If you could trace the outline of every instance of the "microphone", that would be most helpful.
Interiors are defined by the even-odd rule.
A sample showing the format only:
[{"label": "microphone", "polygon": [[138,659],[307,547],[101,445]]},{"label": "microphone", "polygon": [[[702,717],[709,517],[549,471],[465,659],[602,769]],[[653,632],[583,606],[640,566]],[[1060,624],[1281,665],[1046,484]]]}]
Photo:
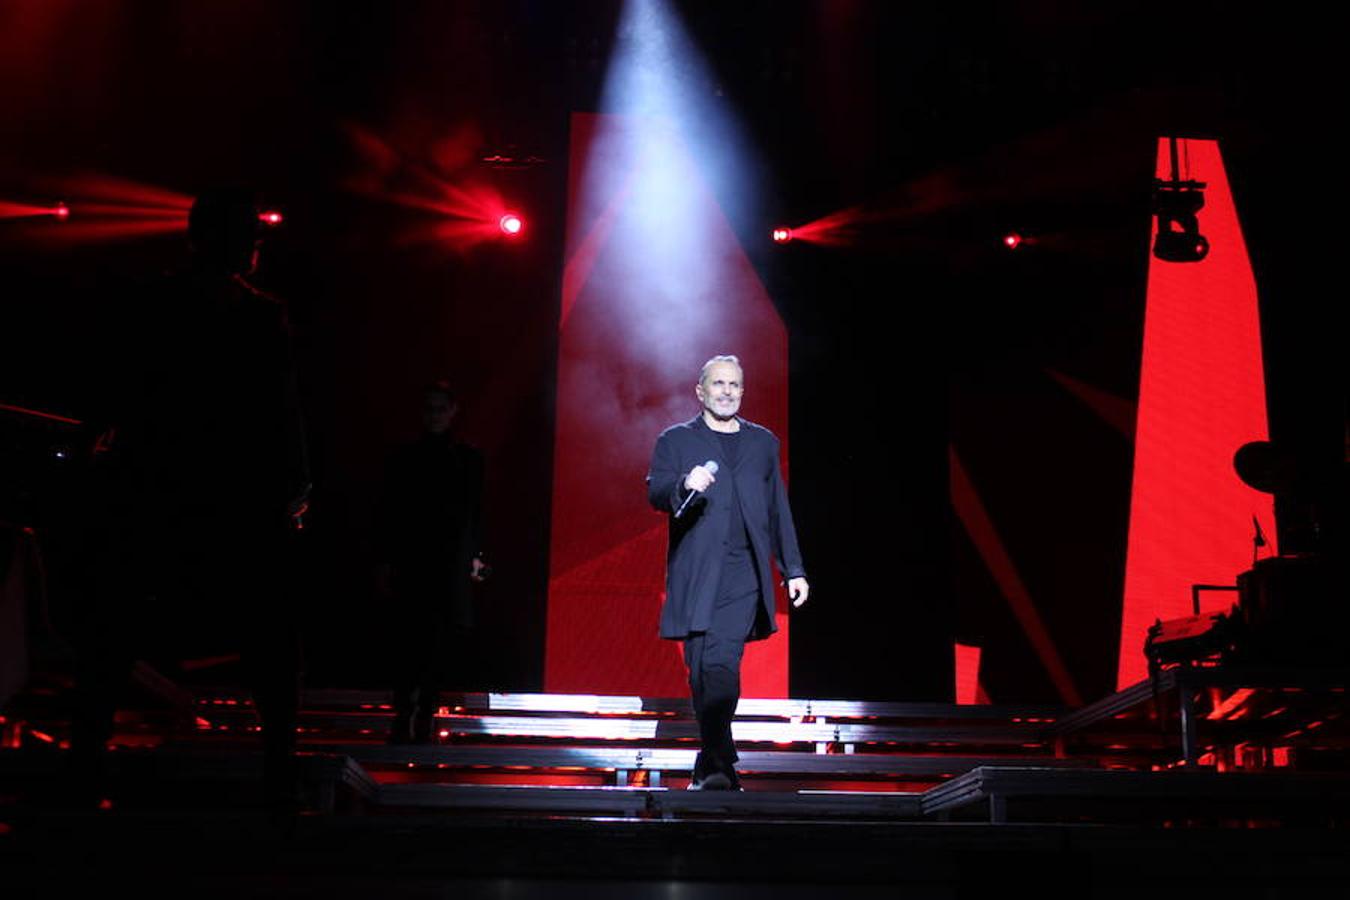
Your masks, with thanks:
[{"label": "microphone", "polygon": [[1253,514],[1252,519],[1254,530],[1252,542],[1252,565],[1255,566],[1259,560],[1260,548],[1268,546],[1268,542],[1257,516]]},{"label": "microphone", "polygon": [[[674,518],[679,518],[694,497],[703,492],[691,490],[689,494],[674,513]],[[715,460],[708,460],[702,466],[710,472],[715,475],[720,467]]]}]

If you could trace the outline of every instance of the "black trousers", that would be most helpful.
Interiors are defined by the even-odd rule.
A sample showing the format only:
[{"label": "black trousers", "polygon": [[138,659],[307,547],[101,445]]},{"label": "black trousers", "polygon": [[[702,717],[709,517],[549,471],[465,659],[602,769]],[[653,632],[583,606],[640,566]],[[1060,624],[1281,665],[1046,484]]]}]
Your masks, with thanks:
[{"label": "black trousers", "polygon": [[754,624],[760,601],[760,588],[753,554],[748,549],[730,552],[725,562],[709,630],[693,633],[684,641],[684,658],[688,671],[692,702],[700,730],[701,750],[694,771],[694,779],[701,779],[714,772],[722,772],[736,782],[734,765],[738,758],[730,726],[740,697],[740,667],[746,640]]},{"label": "black trousers", "polygon": [[393,603],[390,610],[395,717],[389,738],[396,743],[432,741],[434,718],[442,689],[468,690],[475,671],[476,655],[472,630],[461,608],[470,603],[468,578],[449,582],[439,570],[434,577],[419,577],[405,573],[396,573]]}]

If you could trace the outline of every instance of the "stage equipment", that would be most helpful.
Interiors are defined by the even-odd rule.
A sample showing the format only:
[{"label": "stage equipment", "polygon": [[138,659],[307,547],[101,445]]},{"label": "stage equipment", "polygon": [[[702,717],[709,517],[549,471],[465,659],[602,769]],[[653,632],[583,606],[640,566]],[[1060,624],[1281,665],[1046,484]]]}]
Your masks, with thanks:
[{"label": "stage equipment", "polygon": [[1237,578],[1242,637],[1235,657],[1246,663],[1295,666],[1308,669],[1346,668],[1350,623],[1344,570],[1323,555],[1303,554],[1296,556],[1282,556],[1261,560]]},{"label": "stage equipment", "polygon": [[1167,621],[1157,620],[1147,633],[1144,650],[1149,662],[1150,677],[1156,679],[1158,672],[1164,667],[1181,664],[1191,665],[1206,661],[1218,662],[1233,651],[1239,636],[1233,609],[1223,612],[1200,613],[1200,594],[1204,591],[1234,592],[1240,590],[1234,585],[1192,584],[1191,588],[1192,600],[1192,615]]},{"label": "stage equipment", "polygon": [[[1192,585],[1193,616],[1154,622],[1143,645],[1152,678],[1164,668],[1177,665],[1228,664],[1295,667],[1299,669],[1345,669],[1350,620],[1344,575],[1322,555],[1307,554],[1262,559],[1236,577],[1236,585]],[[1199,594],[1203,591],[1228,591],[1237,593],[1237,603],[1226,612],[1199,612]]]},{"label": "stage equipment", "polygon": [[1207,185],[1203,182],[1181,179],[1177,137],[1169,138],[1171,162],[1171,176],[1169,180],[1155,179],[1152,204],[1158,227],[1153,252],[1158,259],[1173,262],[1197,262],[1208,256],[1209,242],[1199,231],[1198,213],[1204,206],[1204,189]]},{"label": "stage equipment", "polygon": [[1274,495],[1277,529],[1281,555],[1294,556],[1320,552],[1330,548],[1326,524],[1328,513],[1327,502],[1315,481],[1307,475],[1295,454],[1288,449],[1267,441],[1252,441],[1239,448],[1233,459],[1233,466],[1240,479],[1253,489]]},{"label": "stage equipment", "polygon": [[501,147],[481,149],[478,155],[478,160],[481,164],[493,169],[527,169],[539,167],[547,162],[546,158],[537,154],[527,151],[513,144],[509,144]]}]

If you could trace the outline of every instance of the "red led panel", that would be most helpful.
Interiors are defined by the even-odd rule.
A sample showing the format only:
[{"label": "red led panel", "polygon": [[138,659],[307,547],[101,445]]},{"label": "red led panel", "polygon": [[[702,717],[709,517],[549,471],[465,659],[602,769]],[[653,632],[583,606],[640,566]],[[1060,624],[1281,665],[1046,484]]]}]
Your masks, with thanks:
[{"label": "red led panel", "polygon": [[[1166,263],[1150,256],[1117,684],[1121,689],[1148,676],[1142,649],[1147,629],[1156,620],[1190,615],[1192,583],[1230,584],[1252,561],[1252,515],[1259,517],[1268,534],[1273,534],[1273,499],[1242,484],[1232,468],[1232,455],[1242,443],[1268,437],[1256,288],[1217,141],[1188,140],[1182,149],[1189,160],[1189,177],[1207,183],[1205,207],[1199,212],[1200,230],[1210,240],[1210,255],[1198,263]],[[1225,608],[1233,602],[1231,593],[1202,593],[1205,610]],[[1156,172],[1161,179],[1171,177],[1167,140],[1159,142]]]},{"label": "red led panel", "polygon": [[964,705],[972,705],[985,702],[979,684],[979,672],[982,647],[956,643],[954,647],[955,653],[956,691],[956,703]]}]

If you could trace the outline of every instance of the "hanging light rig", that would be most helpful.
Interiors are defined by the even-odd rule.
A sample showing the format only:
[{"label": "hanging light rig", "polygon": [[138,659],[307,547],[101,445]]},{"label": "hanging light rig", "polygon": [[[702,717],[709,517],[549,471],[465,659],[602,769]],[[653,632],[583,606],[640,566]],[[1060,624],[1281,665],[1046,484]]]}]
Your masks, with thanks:
[{"label": "hanging light rig", "polygon": [[1186,160],[1187,178],[1182,179],[1177,137],[1169,137],[1171,179],[1154,179],[1153,212],[1156,217],[1158,229],[1153,248],[1153,255],[1161,260],[1172,262],[1200,262],[1209,253],[1209,242],[1199,230],[1198,212],[1203,208],[1206,183],[1190,179],[1188,155]]}]

